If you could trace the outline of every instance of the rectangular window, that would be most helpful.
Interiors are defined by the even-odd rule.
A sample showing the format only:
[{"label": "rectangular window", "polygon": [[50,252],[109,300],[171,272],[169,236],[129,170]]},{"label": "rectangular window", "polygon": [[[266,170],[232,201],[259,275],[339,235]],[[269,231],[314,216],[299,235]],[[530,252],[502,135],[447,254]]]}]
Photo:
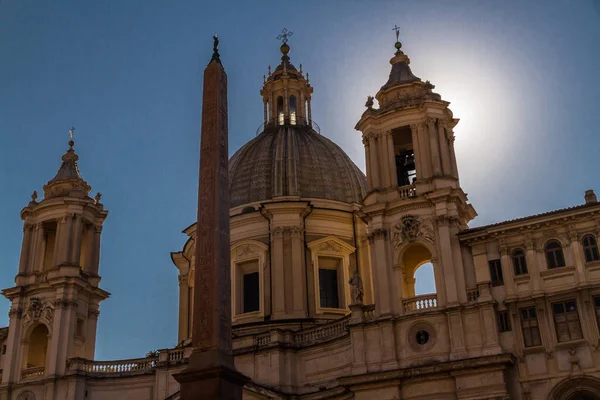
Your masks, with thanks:
[{"label": "rectangular window", "polygon": [[491,281],[492,286],[499,286],[504,285],[502,270],[501,263],[499,259],[495,260],[493,260],[489,261],[489,265]]},{"label": "rectangular window", "polygon": [[260,307],[259,302],[259,272],[251,272],[243,275],[243,312],[246,313],[259,311]]},{"label": "rectangular window", "polygon": [[498,311],[497,315],[498,321],[498,328],[499,332],[507,332],[512,330],[509,318],[509,314],[508,311]]},{"label": "rectangular window", "polygon": [[537,315],[535,307],[528,307],[528,308],[519,309],[522,328],[523,337],[524,341],[524,346],[526,347],[541,346],[541,340],[539,328],[537,319]]},{"label": "rectangular window", "polygon": [[320,302],[320,306],[323,308],[339,308],[338,284],[337,269],[319,269],[319,280]]},{"label": "rectangular window", "polygon": [[583,337],[575,300],[571,300],[564,302],[552,304],[552,309],[557,337],[558,342],[562,342],[580,339]]}]

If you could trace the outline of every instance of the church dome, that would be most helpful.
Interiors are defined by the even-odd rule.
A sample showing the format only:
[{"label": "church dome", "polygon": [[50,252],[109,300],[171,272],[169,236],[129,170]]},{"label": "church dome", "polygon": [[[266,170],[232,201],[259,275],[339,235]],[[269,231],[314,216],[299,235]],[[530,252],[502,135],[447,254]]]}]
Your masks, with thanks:
[{"label": "church dome", "polygon": [[254,202],[267,200],[281,196],[297,196],[301,198],[316,198],[333,200],[349,203],[361,203],[367,188],[365,176],[340,147],[330,140],[316,132],[308,124],[296,125],[269,125],[262,133],[239,149],[229,160],[230,206],[233,207]]}]

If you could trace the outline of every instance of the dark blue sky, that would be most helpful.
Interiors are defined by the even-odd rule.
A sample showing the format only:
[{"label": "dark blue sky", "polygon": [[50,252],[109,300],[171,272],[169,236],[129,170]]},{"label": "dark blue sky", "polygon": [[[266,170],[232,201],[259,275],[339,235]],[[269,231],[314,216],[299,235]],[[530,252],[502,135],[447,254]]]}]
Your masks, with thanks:
[{"label": "dark blue sky", "polygon": [[[339,143],[363,170],[364,154],[359,133],[352,129],[363,111],[366,95],[373,95],[387,79],[394,44],[393,25],[401,25],[401,38],[415,75],[430,80],[461,121],[456,130],[456,150],[462,185],[479,214],[473,226],[582,203],[585,188],[600,191],[599,91],[600,87],[600,1],[391,1],[221,1],[64,1],[0,0],[0,186],[3,190],[0,199],[0,287],[11,287],[17,271],[22,229],[19,213],[31,194],[55,175],[67,146],[68,130],[74,124],[82,175],[102,197],[110,214],[104,228],[101,264],[102,286],[113,295],[101,305],[97,343],[97,359],[112,359],[143,356],[149,350],[173,346],[177,340],[178,275],[168,253],[182,248],[186,238],[180,231],[195,220],[203,69],[212,55],[212,34],[220,35],[222,59],[229,78],[230,148],[232,152],[252,138],[262,121],[262,103],[259,92],[268,65],[276,66],[280,56],[276,36],[284,26],[295,32],[290,41],[292,62],[309,73],[314,87],[313,117],[325,135]],[[7,325],[8,300],[0,301],[0,326]]]}]

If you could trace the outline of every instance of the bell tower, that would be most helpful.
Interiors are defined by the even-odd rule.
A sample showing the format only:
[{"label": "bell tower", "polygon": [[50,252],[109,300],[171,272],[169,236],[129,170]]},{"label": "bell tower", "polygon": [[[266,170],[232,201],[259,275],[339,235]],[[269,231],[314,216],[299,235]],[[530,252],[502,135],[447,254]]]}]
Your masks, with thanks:
[{"label": "bell tower", "polygon": [[379,104],[379,109],[373,108],[373,97],[369,97],[366,104],[367,109],[355,128],[362,132],[366,155],[367,178],[370,191],[385,192],[394,192],[400,187],[399,195],[411,195],[417,192],[425,192],[441,188],[458,188],[458,173],[454,149],[454,138],[453,129],[459,120],[454,118],[447,102],[442,100],[440,95],[432,91],[436,87],[428,81],[424,82],[413,74],[409,66],[411,59],[401,50],[402,44],[397,40],[395,44],[396,52],[389,62],[392,66],[388,81],[381,88],[375,96]]},{"label": "bell tower", "polygon": [[[366,156],[366,172],[369,191],[363,202],[362,217],[368,224],[376,308],[377,315],[402,315],[429,308],[451,309],[467,302],[465,277],[460,246],[456,234],[467,227],[467,223],[475,217],[476,213],[460,186],[454,147],[454,128],[458,122],[448,107],[450,103],[433,91],[434,85],[415,76],[411,70],[409,57],[403,52],[396,27],[395,53],[390,61],[391,69],[388,79],[375,96],[380,108],[374,108],[374,97],[368,96],[366,109],[355,128],[361,132]],[[436,293],[422,294],[415,293],[415,270],[426,264],[431,265]],[[458,348],[452,351],[458,354],[465,349]]]},{"label": "bell tower", "polygon": [[3,290],[2,294],[11,301],[7,347],[7,360],[13,360],[12,364],[5,367],[1,383],[16,383],[34,379],[64,375],[68,359],[74,357],[94,359],[96,331],[100,302],[108,297],[109,293],[99,288],[100,237],[103,223],[108,213],[100,202],[102,196],[98,193],[93,199],[89,197],[91,188],[81,176],[77,165],[78,157],[74,150],[74,142],[71,137],[69,148],[62,158],[62,163],[55,177],[43,186],[44,198],[39,202],[37,192],[33,193],[31,201],[21,212],[23,222],[23,239],[18,271],[14,287]]}]

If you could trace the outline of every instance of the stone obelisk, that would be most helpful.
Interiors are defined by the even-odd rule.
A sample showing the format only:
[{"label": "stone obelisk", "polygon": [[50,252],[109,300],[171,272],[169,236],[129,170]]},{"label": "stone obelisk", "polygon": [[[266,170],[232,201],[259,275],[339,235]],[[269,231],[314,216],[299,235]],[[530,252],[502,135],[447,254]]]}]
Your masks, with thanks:
[{"label": "stone obelisk", "polygon": [[242,387],[247,378],[235,370],[232,353],[231,332],[231,290],[228,167],[228,122],[227,99],[227,76],[223,68],[218,51],[218,37],[214,35],[214,54],[204,72],[203,102],[201,131],[199,185],[195,264],[192,342],[193,350],[188,367],[182,372],[174,376],[181,386],[180,396],[181,400],[242,400]]}]

